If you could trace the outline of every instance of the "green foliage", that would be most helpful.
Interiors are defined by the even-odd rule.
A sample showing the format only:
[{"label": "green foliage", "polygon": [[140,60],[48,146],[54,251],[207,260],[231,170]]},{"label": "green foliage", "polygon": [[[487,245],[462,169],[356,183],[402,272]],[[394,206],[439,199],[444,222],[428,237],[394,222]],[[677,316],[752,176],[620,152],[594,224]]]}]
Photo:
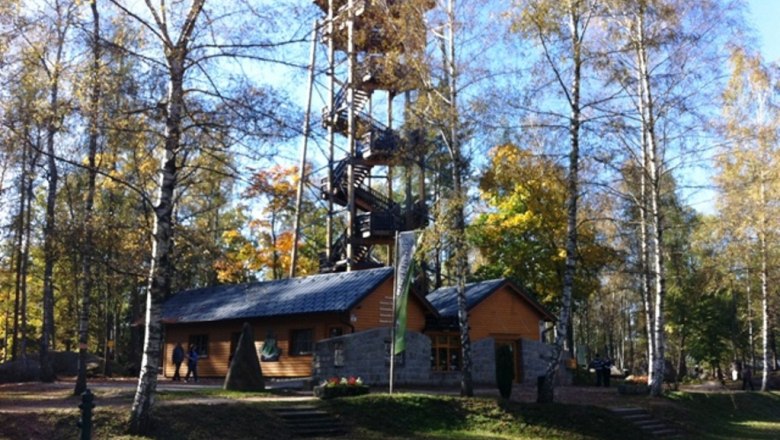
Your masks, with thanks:
[{"label": "green foliage", "polygon": [[496,377],[497,385],[500,395],[507,400],[511,395],[512,385],[514,378],[514,372],[515,368],[512,350],[509,345],[502,345],[496,349],[496,357],[495,361],[496,367]]},{"label": "green foliage", "polygon": [[[516,280],[539,296],[540,300],[547,305],[554,304],[562,289],[562,275],[565,264],[566,213],[564,209],[566,194],[564,170],[552,161],[512,144],[503,144],[491,150],[489,166],[485,169],[480,179],[480,194],[490,210],[476,217],[469,229],[468,239],[480,250],[479,266],[474,277],[480,279],[506,277]],[[577,274],[575,297],[584,299],[599,287],[599,271],[613,258],[612,251],[598,241],[596,231],[592,223],[583,223],[578,230],[578,245],[580,262]],[[582,200],[579,212],[588,216],[588,206]]]}]

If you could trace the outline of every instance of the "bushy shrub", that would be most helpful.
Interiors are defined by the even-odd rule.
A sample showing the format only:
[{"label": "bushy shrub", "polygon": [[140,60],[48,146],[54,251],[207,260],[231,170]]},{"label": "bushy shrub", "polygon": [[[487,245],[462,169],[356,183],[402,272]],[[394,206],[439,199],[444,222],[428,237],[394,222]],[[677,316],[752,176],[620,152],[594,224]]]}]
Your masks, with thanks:
[{"label": "bushy shrub", "polygon": [[510,397],[512,388],[512,383],[514,379],[514,362],[511,348],[506,345],[498,347],[496,351],[496,375],[497,385],[500,395],[505,399]]}]

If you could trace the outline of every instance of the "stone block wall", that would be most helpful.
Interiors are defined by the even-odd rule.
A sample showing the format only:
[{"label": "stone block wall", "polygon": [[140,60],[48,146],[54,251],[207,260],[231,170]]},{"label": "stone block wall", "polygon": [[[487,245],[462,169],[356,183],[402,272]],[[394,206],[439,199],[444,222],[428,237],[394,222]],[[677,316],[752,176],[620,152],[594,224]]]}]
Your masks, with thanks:
[{"label": "stone block wall", "polygon": [[[553,350],[552,345],[537,341],[523,339],[521,342],[521,357],[523,365],[522,371],[523,377],[523,383],[530,384],[535,384],[538,376],[545,375],[547,365],[552,356]],[[572,372],[566,368],[562,361],[556,377],[556,385],[571,385],[573,379]],[[562,359],[567,358],[566,351]]]},{"label": "stone block wall", "polygon": [[[334,376],[342,377],[351,376],[359,376],[367,385],[387,385],[389,381],[390,357],[390,328],[377,328],[357,333],[349,334],[320,341],[316,344],[313,363],[314,379],[318,382]],[[427,336],[416,332],[406,332],[406,351],[397,357],[394,368],[396,385],[428,385],[431,371],[430,364],[431,343]]]},{"label": "stone block wall", "polygon": [[[313,364],[313,377],[315,384],[334,376],[340,377],[357,376],[370,386],[386,386],[389,382],[389,370],[390,328],[377,328],[361,332],[349,334],[316,342]],[[431,370],[431,342],[428,336],[415,332],[406,332],[406,352],[396,357],[395,372],[395,384],[399,386],[433,386],[450,387],[459,385],[461,378],[461,372],[436,372]],[[492,337],[472,342],[472,377],[476,385],[487,386],[495,386],[495,341]],[[552,352],[552,346],[536,341],[522,340],[520,344],[522,361],[523,383],[536,384],[536,377],[544,374],[547,361]],[[562,366],[558,378],[559,384],[571,384],[571,373]]]}]

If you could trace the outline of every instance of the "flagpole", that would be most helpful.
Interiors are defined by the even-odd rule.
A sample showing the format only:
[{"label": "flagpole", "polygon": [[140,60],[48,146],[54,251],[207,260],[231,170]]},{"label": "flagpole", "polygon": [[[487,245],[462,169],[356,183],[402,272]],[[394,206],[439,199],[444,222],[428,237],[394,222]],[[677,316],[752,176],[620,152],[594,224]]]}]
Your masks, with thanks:
[{"label": "flagpole", "polygon": [[395,347],[396,325],[397,316],[396,309],[397,293],[396,295],[398,279],[398,264],[399,232],[396,230],[395,239],[395,254],[393,263],[394,265],[393,290],[392,295],[392,318],[390,344],[390,351],[389,388],[389,394],[393,395],[394,387],[394,377],[395,355]]}]

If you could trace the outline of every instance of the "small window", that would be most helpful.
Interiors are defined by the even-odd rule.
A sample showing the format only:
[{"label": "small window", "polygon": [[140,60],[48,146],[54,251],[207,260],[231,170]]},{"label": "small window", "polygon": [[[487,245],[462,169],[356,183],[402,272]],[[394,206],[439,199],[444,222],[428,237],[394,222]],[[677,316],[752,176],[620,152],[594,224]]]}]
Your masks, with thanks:
[{"label": "small window", "polygon": [[289,351],[290,355],[310,355],[313,351],[313,329],[300,329],[291,331],[290,346]]},{"label": "small window", "polygon": [[432,342],[431,351],[431,368],[435,371],[459,371],[461,367],[461,350],[460,341],[458,336],[444,335],[436,335],[431,337]]},{"label": "small window", "polygon": [[343,328],[341,327],[331,327],[329,330],[329,338],[341,336],[343,335]]},{"label": "small window", "polygon": [[208,335],[202,334],[198,335],[189,335],[189,345],[190,347],[194,345],[198,354],[200,358],[208,357]]}]

